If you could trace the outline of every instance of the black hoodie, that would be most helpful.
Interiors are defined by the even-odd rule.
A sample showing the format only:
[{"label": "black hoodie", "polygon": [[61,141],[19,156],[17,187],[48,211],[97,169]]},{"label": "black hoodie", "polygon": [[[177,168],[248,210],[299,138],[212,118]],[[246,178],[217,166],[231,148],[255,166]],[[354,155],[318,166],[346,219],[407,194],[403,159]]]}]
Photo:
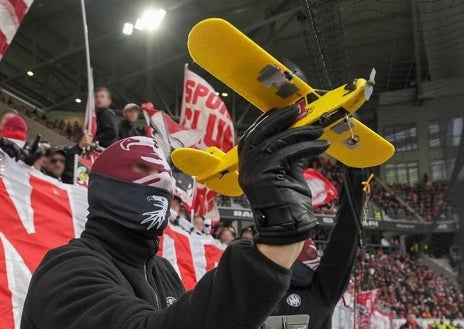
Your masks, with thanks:
[{"label": "black hoodie", "polygon": [[309,329],[332,329],[331,320],[335,307],[348,286],[356,256],[360,232],[359,219],[362,208],[363,192],[361,186],[362,177],[361,170],[347,169],[348,173],[340,193],[339,206],[336,217],[336,223],[331,233],[329,241],[325,249],[318,269],[313,271],[301,263],[296,262],[293,268],[293,273],[290,287],[285,296],[274,311],[272,315],[310,314]]},{"label": "black hoodie", "polygon": [[49,329],[106,328],[110,329],[201,328],[257,328],[282,298],[289,284],[290,272],[269,260],[247,241],[238,241],[227,248],[217,268],[207,273],[192,291],[186,293],[175,271],[165,259],[153,256],[156,249],[156,243],[148,240],[140,240],[126,229],[106,220],[89,220],[81,238],[72,240],[68,245],[50,251],[33,275],[24,307],[21,324],[21,329]]},{"label": "black hoodie", "polygon": [[[89,218],[81,238],[72,240],[69,244],[50,251],[44,258],[32,277],[22,314],[21,329],[82,329],[86,328],[129,329],[229,328],[256,329],[282,298],[289,286],[290,271],[277,265],[263,255],[248,241],[237,241],[226,249],[216,269],[209,272],[199,281],[194,290],[185,293],[182,283],[173,268],[166,260],[154,256],[158,249],[157,241],[143,225],[136,224],[135,216],[128,216],[131,202],[131,195],[156,192],[156,188],[144,187],[93,174],[89,188]],[[114,203],[109,196],[115,196]],[[108,186],[107,190],[103,190],[103,185]]]}]

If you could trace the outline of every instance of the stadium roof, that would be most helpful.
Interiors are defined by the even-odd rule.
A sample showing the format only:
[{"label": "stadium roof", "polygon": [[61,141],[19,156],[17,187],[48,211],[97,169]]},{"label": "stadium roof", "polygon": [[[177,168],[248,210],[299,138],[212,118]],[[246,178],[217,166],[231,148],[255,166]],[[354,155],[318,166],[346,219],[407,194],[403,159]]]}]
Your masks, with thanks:
[{"label": "stadium roof", "polygon": [[[311,85],[321,89],[327,89],[349,81],[357,76],[367,77],[372,67],[377,69],[376,93],[414,87],[423,80],[459,71],[463,65],[462,56],[454,56],[442,49],[461,51],[464,9],[464,2],[449,1],[353,0],[324,1],[294,0],[273,1],[263,0],[248,1],[204,0],[154,1],[126,0],[90,0],[86,1],[92,63],[96,85],[106,85],[112,90],[115,106],[121,108],[125,103],[150,101],[175,116],[179,115],[184,63],[192,63],[186,49],[186,38],[189,30],[199,20],[209,17],[225,17],[277,57],[301,68]],[[47,112],[55,110],[84,111],[84,102],[76,105],[74,98],[86,98],[86,79],[83,28],[79,1],[47,0],[35,0],[6,55],[0,63],[0,86],[20,96]],[[206,78],[221,92],[226,91],[230,96],[225,100],[238,126],[246,126],[258,115],[257,111],[193,63],[190,68]],[[163,8],[168,12],[160,29],[152,33],[137,32],[128,37],[121,32],[125,21],[133,21],[147,7]],[[29,69],[34,72],[33,78],[25,74]],[[368,106],[375,108],[375,98]]]}]

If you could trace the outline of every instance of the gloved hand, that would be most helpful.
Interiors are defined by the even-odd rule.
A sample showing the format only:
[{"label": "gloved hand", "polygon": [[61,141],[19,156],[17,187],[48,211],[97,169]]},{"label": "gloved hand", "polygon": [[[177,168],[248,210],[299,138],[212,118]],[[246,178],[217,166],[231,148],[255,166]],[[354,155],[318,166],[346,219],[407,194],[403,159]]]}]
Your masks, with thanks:
[{"label": "gloved hand", "polygon": [[238,145],[239,163],[239,182],[249,201],[252,209],[257,232],[255,243],[274,245],[292,244],[304,240],[310,236],[311,231],[317,224],[311,202],[311,192],[308,185],[303,176],[303,163],[305,159],[321,154],[329,147],[329,142],[324,140],[317,140],[324,130],[318,126],[309,126],[287,130],[297,118],[299,114],[299,109],[296,105],[282,109],[269,111],[258,118],[255,122],[244,134]]},{"label": "gloved hand", "polygon": [[15,161],[18,161],[23,159],[23,151],[17,144],[10,140],[4,138],[0,138],[0,148],[11,158],[15,159]]},{"label": "gloved hand", "polygon": [[36,161],[42,157],[46,155],[46,150],[40,143],[40,135],[37,135],[32,144],[28,145],[24,148],[25,154],[24,159],[22,159],[27,165],[32,166],[34,163]]},{"label": "gloved hand", "polygon": [[39,145],[33,150],[28,150],[27,154],[25,155],[23,160],[27,165],[32,166],[37,160],[46,155],[46,150],[43,146]]}]

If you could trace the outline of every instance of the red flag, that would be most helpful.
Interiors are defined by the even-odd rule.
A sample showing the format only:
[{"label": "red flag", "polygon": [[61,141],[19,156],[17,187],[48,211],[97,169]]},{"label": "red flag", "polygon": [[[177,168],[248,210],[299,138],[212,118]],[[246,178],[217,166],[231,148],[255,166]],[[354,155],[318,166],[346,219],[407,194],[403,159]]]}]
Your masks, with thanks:
[{"label": "red flag", "polygon": [[356,315],[355,320],[356,318],[355,328],[358,329],[371,328],[371,317],[375,309],[375,304],[377,300],[379,293],[379,289],[374,289],[376,290],[362,291],[356,294]]},{"label": "red flag", "polygon": [[312,203],[314,207],[318,207],[328,203],[334,199],[338,196],[338,192],[331,182],[324,176],[316,170],[311,168],[304,171],[304,177],[308,184],[312,193]]},{"label": "red flag", "polygon": [[[180,124],[185,127],[191,129],[198,129],[204,131],[204,136],[196,145],[197,148],[204,149],[211,146],[215,146],[225,152],[229,151],[234,145],[234,129],[231,117],[224,103],[212,86],[202,78],[188,69],[186,64],[184,75],[184,85]],[[209,218],[220,218],[215,199],[216,193],[201,184],[196,183],[193,205],[195,212]]]},{"label": "red flag", "polygon": [[14,37],[25,15],[32,4],[33,0],[0,0],[0,60],[6,52]]}]

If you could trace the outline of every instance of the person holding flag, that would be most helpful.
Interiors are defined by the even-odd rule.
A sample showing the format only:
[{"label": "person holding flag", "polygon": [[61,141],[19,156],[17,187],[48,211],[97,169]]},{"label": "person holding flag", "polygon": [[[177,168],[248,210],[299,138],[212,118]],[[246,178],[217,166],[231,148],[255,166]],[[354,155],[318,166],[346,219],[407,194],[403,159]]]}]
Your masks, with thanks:
[{"label": "person holding flag", "polygon": [[111,93],[109,89],[105,87],[100,87],[95,90],[95,93],[96,123],[97,123],[94,139],[100,146],[105,148],[109,146],[118,140],[118,124],[117,120],[116,115],[112,109],[110,108],[112,101]]}]

